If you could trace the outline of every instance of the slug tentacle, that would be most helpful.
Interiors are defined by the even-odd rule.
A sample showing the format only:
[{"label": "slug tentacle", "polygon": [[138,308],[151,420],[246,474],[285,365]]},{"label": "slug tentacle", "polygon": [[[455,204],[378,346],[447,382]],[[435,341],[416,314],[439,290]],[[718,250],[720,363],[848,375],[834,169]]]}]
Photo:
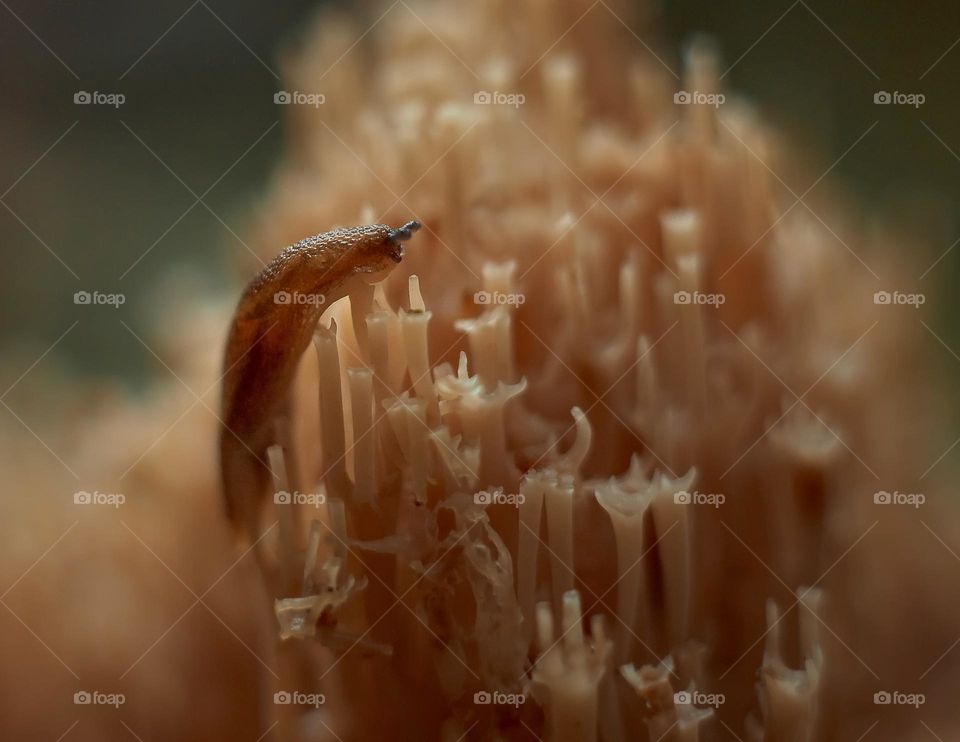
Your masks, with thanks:
[{"label": "slug tentacle", "polygon": [[402,243],[410,239],[415,231],[419,230],[421,226],[419,222],[415,220],[411,220],[402,226],[389,232],[389,239],[395,243],[398,250],[395,259],[399,263],[403,256],[403,248]]},{"label": "slug tentacle", "polygon": [[275,421],[287,404],[290,386],[300,358],[310,342],[315,327],[326,308],[361,284],[382,280],[403,258],[403,245],[421,225],[413,220],[395,229],[382,224],[337,229],[305,239],[281,251],[245,289],[235,311],[228,335],[224,360],[220,446],[221,481],[228,518],[251,539],[256,538],[259,508],[270,479],[266,450],[278,440]]}]

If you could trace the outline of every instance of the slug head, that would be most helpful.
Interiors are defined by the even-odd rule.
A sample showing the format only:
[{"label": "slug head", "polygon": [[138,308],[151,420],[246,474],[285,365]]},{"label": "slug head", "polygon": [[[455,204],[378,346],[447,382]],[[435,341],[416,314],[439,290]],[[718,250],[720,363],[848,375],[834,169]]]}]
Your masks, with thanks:
[{"label": "slug head", "polygon": [[400,263],[404,254],[403,243],[411,238],[414,232],[420,228],[420,222],[411,221],[399,227],[391,228],[381,224],[365,228],[363,236],[353,245],[352,263],[356,272],[364,274],[369,281],[374,281]]}]

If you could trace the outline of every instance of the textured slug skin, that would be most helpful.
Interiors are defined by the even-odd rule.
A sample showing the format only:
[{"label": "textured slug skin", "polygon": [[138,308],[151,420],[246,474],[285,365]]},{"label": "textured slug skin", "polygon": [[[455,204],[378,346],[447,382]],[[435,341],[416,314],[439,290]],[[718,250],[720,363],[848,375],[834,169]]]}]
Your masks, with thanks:
[{"label": "textured slug skin", "polygon": [[310,237],[284,249],[244,290],[234,314],[227,340],[222,379],[222,423],[220,429],[220,461],[222,488],[229,520],[249,537],[255,539],[260,503],[270,481],[266,450],[277,440],[277,416],[284,411],[294,373],[324,309],[350,292],[356,281],[374,282],[383,278],[403,258],[402,244],[420,224],[412,222],[398,229],[377,225],[343,228]]}]

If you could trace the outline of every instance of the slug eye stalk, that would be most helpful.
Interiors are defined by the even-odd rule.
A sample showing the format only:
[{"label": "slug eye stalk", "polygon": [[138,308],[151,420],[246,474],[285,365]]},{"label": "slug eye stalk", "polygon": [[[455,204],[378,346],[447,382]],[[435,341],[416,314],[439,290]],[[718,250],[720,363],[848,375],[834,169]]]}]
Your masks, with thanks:
[{"label": "slug eye stalk", "polygon": [[404,255],[404,251],[402,243],[410,239],[415,231],[418,231],[421,227],[420,221],[412,220],[402,226],[392,230],[388,234],[388,239],[396,245],[397,251],[394,256],[394,260],[399,263]]}]

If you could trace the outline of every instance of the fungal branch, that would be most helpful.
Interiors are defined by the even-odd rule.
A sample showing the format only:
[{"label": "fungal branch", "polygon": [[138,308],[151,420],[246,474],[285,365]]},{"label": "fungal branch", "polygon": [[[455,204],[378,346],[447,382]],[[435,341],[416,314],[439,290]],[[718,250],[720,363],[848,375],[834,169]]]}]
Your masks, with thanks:
[{"label": "fungal branch", "polygon": [[[676,501],[675,494],[690,490],[696,476],[695,469],[676,481],[659,472],[645,473],[650,467],[634,455],[629,471],[623,476],[592,484],[597,501],[610,517],[616,542],[618,571],[617,588],[617,614],[621,629],[619,660],[624,661],[628,655],[636,627],[648,637],[658,637],[662,644],[672,647],[672,642],[682,637],[688,625],[688,599],[692,556],[689,552],[687,509]],[[655,616],[650,609],[653,587],[646,584],[644,557],[656,547],[664,557],[656,561],[662,565],[662,574],[656,576],[656,583],[663,592],[658,602],[664,605],[663,616]],[[639,617],[637,613],[642,604],[647,614]]]},{"label": "fungal branch", "polygon": [[819,731],[820,712],[818,696],[824,670],[824,659],[820,641],[820,629],[823,595],[820,589],[801,588],[797,593],[800,606],[800,647],[804,663],[800,669],[792,669],[783,661],[782,648],[781,614],[775,602],[770,600],[767,605],[766,616],[768,627],[762,668],[757,689],[760,700],[761,718],[752,717],[749,723],[750,739],[756,742],[779,739],[784,730],[792,730],[791,739],[809,742],[820,738]]},{"label": "fungal branch", "polygon": [[620,667],[620,674],[635,692],[641,705],[641,716],[651,739],[669,742],[701,742],[710,738],[709,731],[716,716],[713,708],[699,706],[694,702],[698,699],[696,683],[692,681],[681,690],[673,657],[669,656],[657,665],[646,665],[637,670],[632,663]]},{"label": "fungal branch", "polygon": [[597,739],[598,721],[598,687],[608,669],[608,661],[613,647],[605,635],[603,616],[595,614],[591,619],[591,642],[585,639],[582,627],[583,617],[579,594],[574,589],[563,594],[562,599],[560,631],[558,636],[554,623],[553,609],[547,602],[537,605],[537,634],[541,655],[531,674],[535,683],[544,686],[547,692],[544,701],[547,706],[551,740],[555,742],[592,742]]}]

